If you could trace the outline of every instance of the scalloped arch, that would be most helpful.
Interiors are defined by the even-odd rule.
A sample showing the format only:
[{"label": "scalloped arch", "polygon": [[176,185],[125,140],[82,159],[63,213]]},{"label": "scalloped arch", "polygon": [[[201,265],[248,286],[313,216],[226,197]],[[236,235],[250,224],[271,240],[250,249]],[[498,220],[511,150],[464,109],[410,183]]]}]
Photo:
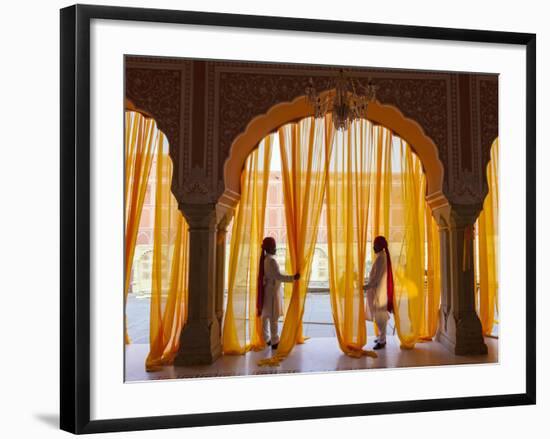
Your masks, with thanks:
[{"label": "scalloped arch", "polygon": [[[305,96],[300,96],[293,101],[280,103],[270,108],[267,113],[259,115],[251,120],[243,133],[236,137],[232,144],[228,157],[224,165],[224,179],[225,191],[222,196],[224,203],[234,207],[240,198],[240,177],[246,158],[264,137],[286,123],[308,117],[313,116],[312,108],[307,102]],[[367,117],[370,121],[382,125],[391,130],[409,143],[422,162],[427,180],[427,190],[426,197],[429,204],[432,208],[440,207],[448,203],[442,191],[443,181],[443,166],[439,158],[438,150],[432,139],[426,135],[423,129],[415,120],[405,117],[397,107],[390,105],[386,105],[375,102],[369,104]]]}]

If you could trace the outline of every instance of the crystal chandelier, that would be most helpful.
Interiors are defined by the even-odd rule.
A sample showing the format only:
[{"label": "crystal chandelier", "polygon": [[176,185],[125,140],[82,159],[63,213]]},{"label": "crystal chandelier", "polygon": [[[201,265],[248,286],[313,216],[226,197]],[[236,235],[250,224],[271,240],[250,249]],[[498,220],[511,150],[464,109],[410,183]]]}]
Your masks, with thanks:
[{"label": "crystal chandelier", "polygon": [[314,86],[312,78],[310,78],[309,83],[305,90],[305,94],[308,102],[314,108],[314,114],[316,118],[323,117],[328,113],[332,113],[333,124],[337,130],[343,130],[347,129],[350,123],[357,119],[366,118],[368,104],[375,100],[377,86],[373,85],[370,80],[366,86],[361,84],[351,77],[346,77],[344,71],[340,70],[338,76],[334,79],[333,92],[327,93],[323,96],[318,93]]}]

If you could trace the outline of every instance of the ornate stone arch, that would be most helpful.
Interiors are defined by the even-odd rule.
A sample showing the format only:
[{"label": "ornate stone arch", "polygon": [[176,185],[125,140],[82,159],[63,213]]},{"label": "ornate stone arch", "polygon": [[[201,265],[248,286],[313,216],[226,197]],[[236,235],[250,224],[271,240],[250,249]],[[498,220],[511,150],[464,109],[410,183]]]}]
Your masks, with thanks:
[{"label": "ornate stone arch", "polygon": [[[264,137],[286,123],[308,117],[313,116],[312,108],[307,102],[305,96],[299,96],[291,102],[284,102],[274,105],[265,113],[254,117],[248,124],[245,130],[235,138],[231,146],[228,157],[224,165],[224,179],[225,191],[222,197],[227,205],[235,205],[240,197],[240,177],[246,159]],[[427,180],[427,199],[431,206],[435,207],[447,204],[447,200],[443,193],[443,175],[444,169],[439,157],[438,148],[419,123],[412,119],[407,117],[395,106],[373,102],[368,109],[368,119],[377,124],[382,125],[393,131],[409,143],[419,157],[423,165]]]}]

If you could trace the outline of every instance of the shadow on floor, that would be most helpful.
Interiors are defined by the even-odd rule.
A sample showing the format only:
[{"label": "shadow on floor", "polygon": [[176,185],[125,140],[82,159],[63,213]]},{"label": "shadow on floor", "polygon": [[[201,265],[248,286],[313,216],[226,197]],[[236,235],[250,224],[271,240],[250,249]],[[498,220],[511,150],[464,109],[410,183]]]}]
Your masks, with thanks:
[{"label": "shadow on floor", "polygon": [[59,415],[57,414],[34,414],[34,417],[44,424],[51,428],[53,428],[57,430],[59,429]]},{"label": "shadow on floor", "polygon": [[[488,355],[460,356],[454,355],[438,342],[418,343],[414,349],[401,349],[399,339],[394,336],[389,336],[386,348],[377,352],[377,358],[366,357],[354,358],[343,355],[336,338],[311,338],[304,344],[297,345],[286,359],[278,366],[259,366],[258,361],[272,356],[271,348],[256,352],[251,351],[244,355],[223,355],[211,365],[191,366],[165,366],[162,370],[148,373],[144,367],[149,345],[144,344],[131,344],[126,346],[126,359],[125,382],[191,378],[208,378],[273,374],[306,373],[327,372],[372,369],[389,369],[403,367],[455,366],[471,364],[498,363],[498,341],[494,339],[485,339],[489,350]],[[365,349],[372,349],[373,343],[371,339]]]}]

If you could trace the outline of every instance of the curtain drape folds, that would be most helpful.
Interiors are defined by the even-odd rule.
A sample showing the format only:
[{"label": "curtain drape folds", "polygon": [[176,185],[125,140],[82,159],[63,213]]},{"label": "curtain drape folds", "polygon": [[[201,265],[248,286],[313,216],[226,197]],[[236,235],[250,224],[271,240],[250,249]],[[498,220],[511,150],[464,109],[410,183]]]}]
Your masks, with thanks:
[{"label": "curtain drape folds", "polygon": [[439,320],[439,311],[441,296],[441,276],[440,253],[440,248],[439,227],[429,207],[425,205],[426,248],[427,252],[426,256],[427,260],[427,289],[424,322],[420,332],[420,341],[431,341],[435,336],[437,331]]},{"label": "curtain drape folds", "polygon": [[267,192],[269,177],[272,146],[272,136],[267,136],[247,159],[241,178],[241,200],[236,210],[231,236],[228,278],[228,296],[222,335],[224,354],[243,354],[251,349],[255,350],[262,349],[265,345],[262,335],[260,318],[256,316],[257,282],[258,271],[264,227]]},{"label": "curtain drape folds", "polygon": [[[299,272],[301,276],[299,281],[285,284],[285,289],[291,290],[289,303],[286,312],[278,349],[273,357],[260,361],[259,365],[276,365],[289,354],[295,345],[304,341],[302,333],[302,319],[316,241],[320,216],[325,193],[326,159],[331,153],[324,150],[332,145],[333,126],[330,116],[323,119],[306,118],[296,123],[292,123],[282,126],[279,131],[284,202],[287,232],[287,273],[291,274]],[[284,295],[288,296],[288,290]]]},{"label": "curtain drape folds", "polygon": [[370,122],[362,120],[352,123],[347,132],[339,131],[335,132],[331,157],[327,148],[326,204],[329,276],[330,294],[333,318],[338,342],[342,351],[353,358],[365,355],[376,357],[375,352],[362,350],[367,340],[365,320],[365,305],[363,285],[367,255],[367,240],[372,171],[374,160],[373,136],[375,130]]},{"label": "curtain drape folds", "polygon": [[188,278],[188,228],[187,223],[178,208],[178,204],[171,191],[172,171],[172,162],[167,152],[163,150],[162,134],[161,132],[156,165],[156,185],[155,189],[154,230],[150,311],[150,350],[146,360],[146,369],[151,372],[163,365],[172,363],[179,348],[180,333],[187,318]]},{"label": "curtain drape folds", "polygon": [[[392,254],[392,245],[390,233],[390,223],[392,187],[393,180],[392,165],[392,143],[393,139],[391,131],[382,126],[371,126],[372,134],[372,146],[374,149],[374,163],[371,171],[373,178],[370,186],[372,205],[370,222],[371,226],[371,242],[377,236],[381,235],[386,237],[390,250]],[[374,251],[371,246],[371,261],[374,261],[375,256]],[[374,321],[374,326],[375,334],[378,335],[378,327]]]},{"label": "curtain drape folds", "polygon": [[[129,291],[131,275],[138,230],[154,154],[159,144],[159,132],[153,119],[147,118],[136,112],[125,112],[125,250],[124,295],[125,303]],[[126,344],[131,343],[128,335],[125,315],[124,339]]]},{"label": "curtain drape folds", "polygon": [[[371,238],[373,241],[376,236],[381,235],[385,236],[389,243],[392,187],[392,155],[393,137],[391,131],[382,126],[372,126],[373,134],[373,141],[375,160],[374,168],[371,171],[373,175],[373,183],[370,187],[373,206],[371,225]],[[371,248],[372,256],[374,260],[374,252]]]},{"label": "curtain drape folds", "polygon": [[394,275],[395,279],[394,302],[394,317],[397,333],[401,343],[401,347],[408,349],[413,348],[423,334],[425,326],[426,308],[426,291],[424,282],[425,266],[426,207],[425,198],[425,180],[420,162],[407,143],[401,140],[399,153],[401,166],[401,191],[404,210],[404,222],[405,226],[399,255],[395,261]]},{"label": "curtain drape folds", "polygon": [[498,188],[498,171],[499,143],[497,138],[491,148],[491,155],[487,170],[488,193],[484,202],[483,209],[478,218],[477,225],[477,244],[473,247],[478,249],[479,279],[479,288],[477,292],[478,311],[484,335],[491,335],[498,310]]}]

